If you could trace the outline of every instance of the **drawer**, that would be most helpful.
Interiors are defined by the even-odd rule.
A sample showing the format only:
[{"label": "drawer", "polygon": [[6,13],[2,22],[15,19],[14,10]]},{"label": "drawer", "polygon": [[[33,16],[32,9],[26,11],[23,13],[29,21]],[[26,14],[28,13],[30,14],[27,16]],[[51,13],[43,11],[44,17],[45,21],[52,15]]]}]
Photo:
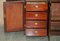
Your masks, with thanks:
[{"label": "drawer", "polygon": [[47,11],[48,9],[48,3],[46,2],[27,2],[26,5],[26,11]]},{"label": "drawer", "polygon": [[51,28],[49,29],[54,30],[60,30],[60,22],[51,22]]},{"label": "drawer", "polygon": [[51,20],[60,20],[60,3],[52,3],[51,8]]},{"label": "drawer", "polygon": [[47,36],[47,30],[45,29],[26,29],[26,36]]},{"label": "drawer", "polygon": [[47,21],[26,21],[26,23],[25,27],[28,28],[47,28]]},{"label": "drawer", "polygon": [[47,20],[47,14],[48,16],[47,12],[26,12],[26,19],[38,19],[43,20]]}]

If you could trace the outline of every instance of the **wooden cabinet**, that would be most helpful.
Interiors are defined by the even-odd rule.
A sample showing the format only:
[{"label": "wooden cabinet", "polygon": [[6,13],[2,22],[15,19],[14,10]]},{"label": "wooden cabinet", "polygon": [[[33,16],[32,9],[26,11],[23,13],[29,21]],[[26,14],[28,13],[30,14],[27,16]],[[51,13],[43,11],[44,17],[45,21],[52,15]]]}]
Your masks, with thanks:
[{"label": "wooden cabinet", "polygon": [[5,30],[8,32],[21,31],[23,30],[23,3],[21,2],[5,2],[4,5],[4,10],[5,14],[4,12],[5,19],[5,23],[6,25]]},{"label": "wooden cabinet", "polygon": [[26,11],[47,11],[48,10],[48,6],[47,2],[26,2]]},{"label": "wooden cabinet", "polygon": [[47,30],[45,29],[26,29],[26,35],[29,36],[47,36]]},{"label": "wooden cabinet", "polygon": [[48,32],[49,26],[48,28],[49,22],[48,24],[49,20],[49,14],[51,14],[47,11],[49,11],[49,6],[50,6],[47,0],[6,0],[8,1],[4,3],[4,17],[5,27],[5,31],[8,32],[13,32],[20,31],[24,30],[26,36],[44,36],[42,37],[47,36],[48,36]]}]

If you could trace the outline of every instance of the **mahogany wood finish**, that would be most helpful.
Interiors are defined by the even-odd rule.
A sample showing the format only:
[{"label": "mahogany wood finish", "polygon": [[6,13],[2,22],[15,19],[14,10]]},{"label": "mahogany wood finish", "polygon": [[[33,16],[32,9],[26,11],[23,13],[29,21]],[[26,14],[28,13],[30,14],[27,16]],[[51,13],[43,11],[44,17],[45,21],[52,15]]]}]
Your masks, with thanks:
[{"label": "mahogany wood finish", "polygon": [[26,29],[26,35],[29,36],[47,36],[47,29]]},{"label": "mahogany wood finish", "polygon": [[[4,7],[5,9],[4,9],[5,14],[4,14],[4,19],[5,19],[6,28],[5,29],[7,32],[22,31],[24,29],[26,31],[24,32],[26,36],[43,36],[44,37],[44,36],[48,36],[48,28],[50,28],[48,27],[49,23],[48,22],[50,21],[48,20],[49,14],[48,12],[49,10],[48,10],[49,8],[48,7],[49,7],[48,2],[47,0],[24,0],[24,2],[25,4],[23,4],[23,2],[19,0],[7,0],[7,2],[4,3]],[[23,10],[25,11],[23,12]],[[23,28],[24,25],[24,28]],[[8,1],[10,1],[8,2]],[[35,1],[33,2],[33,1]],[[23,20],[23,19],[25,19]],[[29,2],[28,2],[29,1]],[[24,7],[24,8],[23,7]],[[23,14],[24,13],[24,14]],[[23,23],[24,23],[24,24]]]},{"label": "mahogany wood finish", "polygon": [[5,22],[6,25],[6,29],[5,27],[6,32],[11,32],[18,31],[22,31],[23,29],[23,3],[21,2],[5,2],[4,5],[5,10],[4,8],[5,12],[5,15],[4,13],[5,19],[6,24]]},{"label": "mahogany wood finish", "polygon": [[26,12],[26,19],[38,19],[43,20],[47,20],[47,12]]},{"label": "mahogany wood finish", "polygon": [[48,20],[47,22],[48,18],[48,3],[46,2],[35,2],[31,1],[33,2],[26,2],[26,8],[25,6],[26,10],[26,21],[24,22],[26,22],[24,26],[25,26],[25,35],[28,36],[47,36],[48,35],[47,32],[47,24]]},{"label": "mahogany wood finish", "polygon": [[47,21],[26,21],[26,28],[47,28]]},{"label": "mahogany wood finish", "polygon": [[48,4],[45,2],[26,2],[26,11],[47,11],[48,9]]}]

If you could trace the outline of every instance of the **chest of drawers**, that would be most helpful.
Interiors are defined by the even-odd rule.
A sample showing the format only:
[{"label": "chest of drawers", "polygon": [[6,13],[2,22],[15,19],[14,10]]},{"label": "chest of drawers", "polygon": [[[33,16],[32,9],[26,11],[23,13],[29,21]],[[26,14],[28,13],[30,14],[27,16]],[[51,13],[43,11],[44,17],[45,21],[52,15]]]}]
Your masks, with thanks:
[{"label": "chest of drawers", "polygon": [[48,1],[44,0],[45,1],[41,0],[37,1],[39,0],[30,0],[32,1],[28,0],[23,1],[25,2],[19,1],[12,1],[8,2],[8,0],[5,4],[4,2],[4,9],[5,7],[4,12],[5,12],[4,16],[6,17],[4,17],[6,24],[6,28],[4,29],[8,32],[12,32],[21,31],[24,29],[25,35],[28,36],[48,36],[49,32],[48,34],[48,30],[49,26],[48,28],[49,22],[49,11],[48,13],[49,9],[49,5]]},{"label": "chest of drawers", "polygon": [[24,27],[25,25],[25,35],[28,36],[47,36],[48,34],[47,35],[47,30],[48,26],[47,28],[48,18],[48,3],[46,2],[26,2],[26,9],[25,7],[26,11],[26,16],[25,14],[26,18],[24,19],[26,19],[25,23]]}]

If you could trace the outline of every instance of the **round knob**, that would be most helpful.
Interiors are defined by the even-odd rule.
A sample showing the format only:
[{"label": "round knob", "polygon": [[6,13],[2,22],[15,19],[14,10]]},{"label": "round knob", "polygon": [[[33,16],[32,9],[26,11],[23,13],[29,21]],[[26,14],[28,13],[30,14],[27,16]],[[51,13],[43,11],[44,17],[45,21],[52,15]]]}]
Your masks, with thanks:
[{"label": "round knob", "polygon": [[35,24],[36,25],[38,25],[37,21]]},{"label": "round knob", "polygon": [[39,16],[37,15],[39,14],[35,14],[35,17]]},{"label": "round knob", "polygon": [[38,33],[37,29],[35,32],[36,33]]},{"label": "round knob", "polygon": [[37,8],[38,8],[38,5],[34,6]]}]

